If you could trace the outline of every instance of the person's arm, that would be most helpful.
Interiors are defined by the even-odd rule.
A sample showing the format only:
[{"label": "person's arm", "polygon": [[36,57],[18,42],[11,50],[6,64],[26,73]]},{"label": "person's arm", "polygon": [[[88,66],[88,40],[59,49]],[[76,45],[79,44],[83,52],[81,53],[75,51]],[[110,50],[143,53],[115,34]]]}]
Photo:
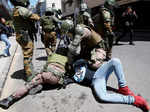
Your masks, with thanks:
[{"label": "person's arm", "polygon": [[[7,26],[0,23],[0,32],[1,32],[8,34],[9,34],[9,30],[8,30]],[[3,31],[4,31],[5,32],[3,32]]]},{"label": "person's arm", "polygon": [[81,48],[80,44],[84,35],[84,28],[79,25],[77,25],[77,27],[75,29],[75,35],[73,41],[70,43],[69,48],[69,52],[74,55],[79,55],[81,50]]},{"label": "person's arm", "polygon": [[138,16],[135,11],[133,11],[133,15],[134,15],[137,20],[138,18]]}]

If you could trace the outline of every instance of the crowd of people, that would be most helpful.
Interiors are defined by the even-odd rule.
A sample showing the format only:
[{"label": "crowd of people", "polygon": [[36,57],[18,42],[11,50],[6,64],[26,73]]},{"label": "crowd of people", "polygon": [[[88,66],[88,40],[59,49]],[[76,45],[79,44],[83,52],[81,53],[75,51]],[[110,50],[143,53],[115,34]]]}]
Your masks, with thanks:
[{"label": "crowd of people", "polygon": [[[15,29],[16,35],[16,39],[22,49],[24,58],[24,67],[25,75],[27,79],[27,83],[21,88],[16,91],[6,98],[0,100],[0,107],[7,109],[13,104],[24,96],[28,94],[35,94],[43,89],[43,84],[58,85],[62,88],[65,88],[68,84],[73,83],[77,83],[87,85],[92,88],[93,88],[98,98],[105,102],[114,103],[126,104],[130,104],[136,106],[141,109],[145,112],[148,112],[150,108],[147,102],[142,96],[136,95],[130,90],[126,82],[124,74],[122,65],[120,60],[116,58],[112,58],[112,51],[113,41],[115,37],[112,27],[114,23],[114,18],[115,16],[113,10],[116,6],[116,0],[105,0],[105,4],[101,6],[98,14],[94,18],[92,18],[87,5],[83,0],[80,0],[80,9],[77,18],[70,17],[61,19],[61,14],[54,7],[54,3],[52,8],[47,8],[45,14],[41,17],[35,14],[28,10],[29,2],[28,0],[10,0],[14,6],[13,15],[13,22]],[[33,24],[38,21],[40,21],[40,25],[42,29],[41,33],[41,37],[42,41],[45,46],[46,52],[48,57],[47,62],[43,70],[39,73],[34,73],[32,63],[33,50],[34,46],[33,41],[32,29],[36,29]],[[114,72],[118,82],[118,89],[117,93],[112,94],[108,93],[106,88],[108,77]],[[57,37],[60,36],[60,40],[66,38],[67,42],[67,46],[65,48],[57,47],[56,48]],[[117,44],[120,40],[120,37],[116,42]],[[125,16],[125,14],[122,15]]]}]

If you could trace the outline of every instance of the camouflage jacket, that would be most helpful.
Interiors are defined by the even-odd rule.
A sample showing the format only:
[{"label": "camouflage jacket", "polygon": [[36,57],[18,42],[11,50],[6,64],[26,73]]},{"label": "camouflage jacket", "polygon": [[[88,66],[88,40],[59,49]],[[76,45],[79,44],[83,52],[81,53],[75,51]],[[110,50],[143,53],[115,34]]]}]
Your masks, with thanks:
[{"label": "camouflage jacket", "polygon": [[28,30],[30,28],[32,21],[38,20],[41,18],[36,14],[34,14],[26,8],[21,6],[16,6],[13,11],[13,22],[15,29],[16,32],[22,30]]}]

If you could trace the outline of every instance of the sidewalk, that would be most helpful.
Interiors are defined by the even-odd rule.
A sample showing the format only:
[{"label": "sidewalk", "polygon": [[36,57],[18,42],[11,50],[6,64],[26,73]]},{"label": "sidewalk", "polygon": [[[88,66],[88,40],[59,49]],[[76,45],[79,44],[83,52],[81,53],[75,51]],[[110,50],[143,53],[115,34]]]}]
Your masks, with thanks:
[{"label": "sidewalk", "polygon": [[[9,57],[1,57],[0,60],[0,95],[1,97],[1,93],[6,79],[11,65],[12,61],[18,45],[15,39],[17,39],[13,36],[12,36],[10,37],[9,38],[9,39],[11,43],[10,54],[12,55]],[[5,43],[1,41],[0,42],[0,54],[2,54],[2,52],[5,48]]]}]

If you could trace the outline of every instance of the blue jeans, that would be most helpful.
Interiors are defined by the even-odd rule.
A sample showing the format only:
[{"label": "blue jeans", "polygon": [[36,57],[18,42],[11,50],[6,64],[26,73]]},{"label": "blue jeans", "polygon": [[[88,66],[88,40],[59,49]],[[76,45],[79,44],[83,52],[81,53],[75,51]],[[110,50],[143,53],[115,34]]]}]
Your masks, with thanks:
[{"label": "blue jeans", "polygon": [[0,37],[3,42],[5,42],[6,46],[6,48],[3,53],[4,53],[4,55],[10,56],[9,48],[11,47],[11,44],[6,34],[1,34]]},{"label": "blue jeans", "polygon": [[115,58],[114,58],[110,60],[106,63],[105,63],[95,72],[92,82],[93,87],[97,95],[102,101],[107,102],[113,103],[117,103],[132,104],[134,101],[135,100],[133,96],[128,96],[122,95],[117,93],[109,94],[106,89],[107,81],[111,73],[114,71],[118,81],[118,85],[121,87],[122,87],[126,86],[126,82],[123,71],[122,65],[119,59]]}]

